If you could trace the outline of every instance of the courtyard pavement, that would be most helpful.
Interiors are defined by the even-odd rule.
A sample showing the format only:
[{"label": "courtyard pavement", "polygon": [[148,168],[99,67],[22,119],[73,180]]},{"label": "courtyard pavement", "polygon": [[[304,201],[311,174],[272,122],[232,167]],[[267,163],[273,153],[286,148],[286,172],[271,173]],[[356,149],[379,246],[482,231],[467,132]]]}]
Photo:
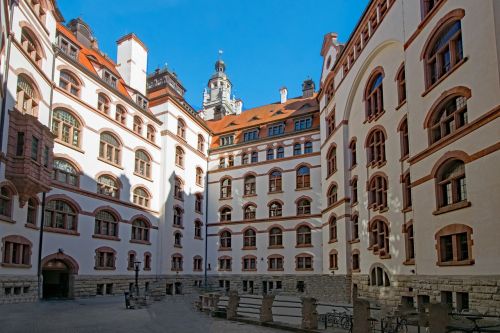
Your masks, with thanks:
[{"label": "courtyard pavement", "polygon": [[199,332],[212,333],[253,333],[257,332],[268,333],[284,332],[283,331],[214,318],[196,311],[193,306],[194,296],[170,296],[159,302],[155,302],[148,308],[133,310],[125,309],[124,296],[102,297],[69,301],[48,301],[36,303],[12,304],[0,305],[0,333],[7,333],[57,333],[62,332],[66,333],[75,332],[81,333],[114,332],[135,332],[194,333]]}]

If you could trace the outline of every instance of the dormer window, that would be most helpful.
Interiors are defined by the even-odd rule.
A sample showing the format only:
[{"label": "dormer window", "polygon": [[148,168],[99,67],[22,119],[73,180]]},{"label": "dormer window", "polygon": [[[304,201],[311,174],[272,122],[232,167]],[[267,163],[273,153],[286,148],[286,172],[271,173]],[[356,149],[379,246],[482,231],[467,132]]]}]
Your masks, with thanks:
[{"label": "dormer window", "polygon": [[61,35],[59,35],[58,42],[58,46],[60,50],[70,57],[76,60],[78,56],[78,50],[77,46],[73,44]]},{"label": "dormer window", "polygon": [[116,88],[118,79],[108,71],[106,70],[104,70],[103,73],[103,80],[109,85],[115,88]]},{"label": "dormer window", "polygon": [[136,103],[143,109],[147,109],[148,105],[148,100],[142,96],[138,94],[136,96]]},{"label": "dormer window", "polygon": [[295,131],[299,131],[304,130],[311,128],[312,124],[312,117],[308,117],[306,118],[298,119],[294,121],[295,126],[294,127]]},{"label": "dormer window", "polygon": [[234,135],[232,134],[230,135],[222,136],[220,139],[220,144],[221,146],[225,146],[234,144]]},{"label": "dormer window", "polygon": [[259,129],[255,129],[251,130],[244,132],[244,142],[246,142],[256,140],[259,138]]},{"label": "dormer window", "polygon": [[285,125],[284,123],[278,123],[276,124],[272,124],[268,126],[268,136],[272,136],[281,135],[284,133]]}]

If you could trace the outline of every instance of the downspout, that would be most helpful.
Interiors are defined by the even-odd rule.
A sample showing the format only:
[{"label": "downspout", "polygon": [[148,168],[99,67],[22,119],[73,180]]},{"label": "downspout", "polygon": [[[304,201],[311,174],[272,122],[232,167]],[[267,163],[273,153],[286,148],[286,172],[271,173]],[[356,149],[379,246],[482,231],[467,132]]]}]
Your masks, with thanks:
[{"label": "downspout", "polygon": [[[42,194],[42,207],[41,217],[39,238],[38,259],[38,296],[40,300],[43,298],[43,286],[42,265],[41,267],[43,244],[43,237],[46,200],[46,190]],[[50,129],[52,118],[52,113],[54,89],[55,63],[56,58],[59,52],[59,50],[54,44],[53,49],[54,51],[52,65],[52,69],[50,85],[49,110],[49,116],[48,125]]]},{"label": "downspout", "polygon": [[[208,224],[208,173],[209,155],[207,152],[207,165],[206,169],[205,186],[205,236],[205,250],[204,271],[204,285],[205,291],[208,287],[208,278],[207,274],[208,264]],[[207,143],[208,145],[208,141],[207,139]]]},{"label": "downspout", "polygon": [[1,109],[0,120],[0,149],[3,154],[3,141],[5,122],[6,107],[7,95],[7,85],[9,74],[10,62],[10,58],[12,39],[14,36],[11,28],[13,19],[14,10],[14,6],[19,4],[17,0],[13,0],[11,4],[10,13],[9,24],[10,26],[7,33],[8,33],[7,47],[6,51],[5,72],[4,70],[5,75],[4,79],[2,83],[4,96],[3,96]]}]

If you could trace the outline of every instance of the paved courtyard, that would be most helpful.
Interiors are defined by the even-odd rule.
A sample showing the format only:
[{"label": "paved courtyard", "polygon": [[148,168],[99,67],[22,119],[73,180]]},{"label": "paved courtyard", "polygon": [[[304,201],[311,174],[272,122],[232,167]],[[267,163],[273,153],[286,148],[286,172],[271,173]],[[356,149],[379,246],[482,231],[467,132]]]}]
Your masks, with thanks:
[{"label": "paved courtyard", "polygon": [[0,332],[5,333],[17,332],[22,333],[38,332],[42,333],[75,332],[121,332],[156,332],[189,333],[194,332],[213,333],[228,332],[249,333],[260,332],[264,333],[283,332],[278,330],[228,321],[223,319],[212,318],[205,314],[195,311],[192,305],[193,296],[182,296],[170,297],[160,302],[154,302],[149,308],[134,310],[125,310],[123,297],[117,296],[69,301],[53,301],[38,303],[0,305]]}]

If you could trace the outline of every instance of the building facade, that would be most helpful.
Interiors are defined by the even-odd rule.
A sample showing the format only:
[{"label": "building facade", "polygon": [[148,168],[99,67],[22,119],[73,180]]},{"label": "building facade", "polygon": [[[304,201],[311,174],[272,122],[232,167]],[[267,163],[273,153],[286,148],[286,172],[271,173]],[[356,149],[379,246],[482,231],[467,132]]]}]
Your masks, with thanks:
[{"label": "building facade", "polygon": [[419,307],[431,302],[448,302],[458,309],[470,307],[484,311],[500,309],[500,276],[496,256],[500,249],[496,237],[499,149],[499,4],[492,0],[472,4],[464,0],[417,1],[371,0],[348,41],[342,45],[335,33],[326,33],[321,50],[323,63],[318,93],[312,80],[303,81],[301,96],[290,98],[282,87],[278,102],[242,111],[242,101],[231,96],[232,85],[220,58],[203,94],[203,110],[195,111],[184,99],[185,90],[178,76],[164,68],[147,74],[147,46],[131,33],[118,39],[116,62],[101,52],[90,27],[79,18],[65,23],[53,0],[3,1],[2,6],[2,121],[0,177],[0,237],[1,241],[0,302],[33,301],[40,297],[83,297],[120,293],[134,288],[134,269],[140,269],[140,289],[158,295],[190,292],[205,285],[248,293],[279,293],[311,296],[337,302],[348,302],[359,296],[391,305],[403,302]]}]

